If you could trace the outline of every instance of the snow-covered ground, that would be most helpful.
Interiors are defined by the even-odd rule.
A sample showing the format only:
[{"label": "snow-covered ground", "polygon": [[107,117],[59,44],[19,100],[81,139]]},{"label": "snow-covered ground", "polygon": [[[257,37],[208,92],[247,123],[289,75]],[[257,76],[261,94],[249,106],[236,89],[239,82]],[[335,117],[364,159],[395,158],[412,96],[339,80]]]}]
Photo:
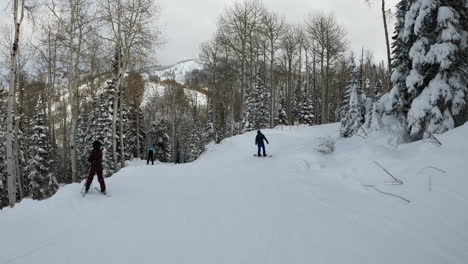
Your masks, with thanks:
[{"label": "snow-covered ground", "polygon": [[[337,148],[333,154],[321,154],[314,150],[317,136],[338,137],[338,125],[275,129],[263,131],[271,143],[266,147],[272,158],[255,158],[254,132],[228,139],[217,145],[210,145],[208,151],[194,163],[179,165],[157,163],[151,167],[138,160],[106,181],[112,197],[106,197],[94,192],[84,198],[80,197],[81,184],[67,185],[47,201],[24,200],[14,208],[0,211],[0,263],[46,263],[50,264],[77,263],[166,263],[188,264],[291,263],[353,263],[468,264],[468,139],[468,124],[438,137],[443,146],[420,142],[393,147],[382,137],[365,140],[359,137],[337,140]],[[405,184],[399,186],[386,184],[391,178],[372,161],[378,162]],[[399,198],[379,193],[371,188],[362,186],[371,184],[383,191],[401,196],[412,202],[408,203]],[[423,167],[434,166],[447,173]]]}]

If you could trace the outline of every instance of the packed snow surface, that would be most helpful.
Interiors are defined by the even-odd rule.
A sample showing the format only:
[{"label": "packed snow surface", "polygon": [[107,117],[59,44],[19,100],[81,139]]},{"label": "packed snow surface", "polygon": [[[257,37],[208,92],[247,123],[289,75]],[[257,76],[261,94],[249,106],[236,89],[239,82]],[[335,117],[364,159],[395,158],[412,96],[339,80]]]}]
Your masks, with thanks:
[{"label": "packed snow surface", "polygon": [[[112,263],[216,264],[263,263],[353,263],[468,264],[468,158],[468,124],[437,137],[444,145],[438,146],[426,141],[397,146],[388,145],[386,137],[338,139],[335,152],[330,154],[318,153],[315,149],[317,137],[337,137],[339,128],[337,124],[312,127],[279,128],[263,131],[270,142],[266,150],[273,158],[252,157],[256,151],[253,132],[227,139],[218,145],[210,145],[207,152],[194,163],[179,165],[157,163],[153,166],[137,160],[106,181],[112,197],[103,196],[95,191],[82,199],[80,192],[82,184],[65,185],[54,197],[44,201],[24,200],[14,208],[0,211],[0,263],[42,263],[55,264]],[[397,178],[403,181],[403,185],[388,185],[391,178],[373,162],[378,162]],[[382,194],[365,185],[375,185],[379,190],[400,196],[411,201],[407,202],[397,197]]]}]

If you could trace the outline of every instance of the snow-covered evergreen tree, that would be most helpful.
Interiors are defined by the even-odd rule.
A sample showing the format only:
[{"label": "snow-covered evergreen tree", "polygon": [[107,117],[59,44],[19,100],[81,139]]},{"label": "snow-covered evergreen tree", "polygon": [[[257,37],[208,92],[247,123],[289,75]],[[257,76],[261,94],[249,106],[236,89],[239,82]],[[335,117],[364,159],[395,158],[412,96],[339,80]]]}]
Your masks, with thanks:
[{"label": "snow-covered evergreen tree", "polygon": [[285,93],[281,90],[280,89],[279,95],[278,106],[277,108],[278,114],[275,120],[275,125],[288,125],[288,117],[286,111],[286,102],[284,94]]},{"label": "snow-covered evergreen tree", "polygon": [[166,120],[162,119],[154,122],[148,136],[150,140],[150,144],[155,147],[155,154],[156,159],[162,162],[171,162],[171,143],[169,133],[169,128]]},{"label": "snow-covered evergreen tree", "polygon": [[[79,116],[77,120],[77,140],[76,145],[78,157],[78,176],[81,180],[87,176],[89,169],[88,155],[90,150],[89,144],[91,143],[92,138],[88,132],[93,130],[88,128],[93,125],[92,122],[89,122],[89,115],[85,113],[84,109],[81,109]],[[57,174],[57,180],[60,182],[64,182],[64,179]]]},{"label": "snow-covered evergreen tree", "polygon": [[[411,136],[415,139],[430,136],[425,132],[434,133],[442,133],[465,122],[466,100],[468,49],[468,12],[464,0],[443,1],[439,0],[414,0],[400,2],[398,6],[397,23],[397,30],[402,30],[395,38],[394,50],[395,62],[396,67],[392,75],[394,86],[392,93],[399,112],[403,114]],[[403,25],[403,13],[406,9]]]},{"label": "snow-covered evergreen tree", "polygon": [[213,108],[213,104],[212,99],[208,99],[207,106],[207,124],[204,133],[205,144],[207,144],[214,140],[215,132],[214,123]]},{"label": "snow-covered evergreen tree", "polygon": [[341,126],[340,133],[342,137],[350,137],[358,132],[364,122],[363,113],[363,107],[362,96],[358,93],[359,87],[359,83],[357,79],[357,74],[353,55],[351,57],[349,66],[350,68],[350,79],[346,88],[346,92],[341,113],[342,118],[341,121]]},{"label": "snow-covered evergreen tree", "polygon": [[[142,128],[143,120],[143,113],[141,107],[135,108],[131,107],[128,114],[128,123],[126,126],[126,135],[127,133],[126,148],[127,152],[132,155],[129,158],[137,157],[138,149],[139,151],[139,156],[144,158],[144,153],[146,148],[144,140],[145,136],[145,132]],[[139,135],[137,129],[137,122],[140,124]],[[139,141],[140,147],[137,146],[137,137],[139,137]]]},{"label": "snow-covered evergreen tree", "polygon": [[254,98],[255,102],[254,106],[255,116],[255,129],[262,129],[267,127],[270,121],[269,104],[269,98],[270,96],[261,77],[257,74],[256,81],[254,87]]},{"label": "snow-covered evergreen tree", "polygon": [[244,114],[243,127],[243,131],[250,131],[255,130],[255,124],[256,116],[255,109],[256,111],[255,95],[255,91],[251,90],[253,91],[246,91],[246,98],[244,106]]},{"label": "snow-covered evergreen tree", "polygon": [[298,120],[300,124],[314,125],[314,120],[313,109],[312,100],[308,97],[306,93],[303,92],[298,105],[298,110],[297,108],[298,114]]},{"label": "snow-covered evergreen tree", "polygon": [[[351,53],[348,63],[349,73],[350,71],[350,77],[345,88],[345,92],[339,115],[341,120],[342,119],[343,119],[348,111],[349,111],[349,102],[352,85],[353,86],[359,86],[359,84],[355,60],[354,53]],[[357,87],[357,91],[361,90]]]},{"label": "snow-covered evergreen tree", "polygon": [[414,30],[417,38],[410,51],[410,57],[413,63],[413,68],[407,78],[407,86],[410,92],[414,90],[417,96],[413,101],[408,114],[408,123],[412,136],[418,137],[426,130],[431,133],[442,133],[456,126],[456,117],[465,111],[466,105],[465,99],[468,82],[468,25],[467,20],[468,13],[463,0],[455,1],[424,1],[418,0],[411,8],[420,7],[414,23]]},{"label": "snow-covered evergreen tree", "polygon": [[396,17],[395,29],[392,46],[392,72],[391,79],[393,87],[390,92],[390,96],[392,100],[392,113],[400,119],[404,123],[406,123],[406,116],[410,106],[411,96],[406,87],[406,77],[408,76],[411,69],[411,61],[409,56],[409,52],[411,45],[415,38],[411,31],[406,31],[405,26],[406,16],[412,4],[416,0],[401,0],[397,5],[395,19]]},{"label": "snow-covered evergreen tree", "polygon": [[194,110],[194,114],[193,121],[190,122],[190,133],[188,137],[188,141],[187,158],[186,162],[191,162],[195,160],[201,155],[204,150],[204,146],[202,138],[202,130],[198,119],[196,110]]},{"label": "snow-covered evergreen tree", "polygon": [[104,177],[110,177],[115,171],[112,152],[112,124],[113,102],[113,98],[115,91],[115,79],[108,80],[105,85],[102,93],[93,98],[92,106],[92,110],[89,114],[86,129],[84,141],[82,144],[84,149],[81,154],[81,158],[83,167],[89,166],[87,160],[92,149],[92,143],[96,140],[100,141],[101,143],[103,154],[103,173]]},{"label": "snow-covered evergreen tree", "polygon": [[27,170],[27,174],[30,181],[30,194],[33,199],[41,200],[52,196],[58,190],[58,184],[56,179],[52,172],[53,168],[52,167],[51,138],[50,132],[45,119],[45,114],[44,105],[42,101],[42,97],[39,97],[35,110],[35,125],[33,128],[33,134],[30,141],[29,153],[31,157],[28,163]]},{"label": "snow-covered evergreen tree", "polygon": [[244,108],[244,131],[250,131],[258,129],[262,129],[267,127],[270,121],[269,104],[269,93],[265,86],[263,80],[258,74],[252,91],[247,92],[247,97]]}]

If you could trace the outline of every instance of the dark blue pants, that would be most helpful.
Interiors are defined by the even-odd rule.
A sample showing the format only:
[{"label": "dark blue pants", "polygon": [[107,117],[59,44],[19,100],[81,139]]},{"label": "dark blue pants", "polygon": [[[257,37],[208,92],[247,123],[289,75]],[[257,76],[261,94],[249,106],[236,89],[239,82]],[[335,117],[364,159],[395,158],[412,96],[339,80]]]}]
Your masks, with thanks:
[{"label": "dark blue pants", "polygon": [[258,156],[261,156],[261,149],[263,149],[263,156],[266,156],[265,145],[263,144],[259,144],[257,145],[258,147]]}]

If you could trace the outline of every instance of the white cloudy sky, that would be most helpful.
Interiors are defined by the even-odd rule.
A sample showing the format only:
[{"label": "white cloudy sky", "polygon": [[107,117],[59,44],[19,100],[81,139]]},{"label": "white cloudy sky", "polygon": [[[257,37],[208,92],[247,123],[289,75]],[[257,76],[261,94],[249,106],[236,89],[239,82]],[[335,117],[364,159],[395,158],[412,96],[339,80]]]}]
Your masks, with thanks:
[{"label": "white cloudy sky", "polygon": [[[160,21],[164,26],[164,36],[166,40],[166,44],[158,50],[157,58],[161,64],[170,64],[178,61],[197,57],[200,44],[211,38],[216,29],[216,24],[219,16],[225,7],[230,5],[235,0],[157,0],[161,8],[161,17]],[[376,4],[370,8],[363,0],[263,0],[267,7],[285,16],[287,21],[294,24],[301,23],[307,15],[315,10],[321,10],[334,13],[338,20],[346,28],[351,49],[357,52],[363,47],[373,50],[376,59],[384,59],[386,55],[383,29],[379,3],[381,1],[373,0]],[[0,0],[0,24],[4,24],[7,19],[12,19],[10,13],[5,11],[6,0]],[[387,6],[393,9],[398,0],[387,0]],[[392,35],[393,28],[389,31]]]}]

